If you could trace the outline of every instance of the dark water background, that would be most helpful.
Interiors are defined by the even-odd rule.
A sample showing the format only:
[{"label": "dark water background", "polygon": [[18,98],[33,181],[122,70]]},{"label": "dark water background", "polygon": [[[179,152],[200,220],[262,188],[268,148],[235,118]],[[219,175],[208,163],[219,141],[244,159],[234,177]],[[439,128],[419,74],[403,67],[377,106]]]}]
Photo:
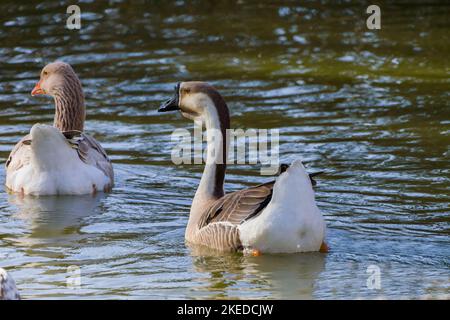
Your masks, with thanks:
[{"label": "dark water background", "polygon": [[[57,59],[71,63],[83,82],[88,108],[87,131],[100,140],[114,162],[117,183],[112,193],[105,196],[26,198],[0,193],[0,265],[12,272],[24,298],[293,298],[449,298],[450,283],[449,202],[450,82],[450,7],[443,2],[394,5],[381,2],[382,30],[372,31],[365,27],[365,5],[346,2],[300,3],[296,1],[219,1],[167,2],[79,1],[82,12],[82,30],[70,31],[65,28],[67,2],[31,1],[1,1],[0,12],[0,160],[4,163],[12,147],[37,122],[52,123],[54,108],[51,98],[29,96],[43,65]],[[175,128],[193,128],[191,124],[175,114],[157,114],[157,106],[171,94],[176,81],[205,80],[217,86],[231,108],[232,128],[280,129],[280,155],[283,163],[302,157],[311,171],[327,171],[320,179],[316,198],[328,224],[329,254],[264,255],[256,258],[239,255],[212,256],[193,252],[184,246],[184,229],[187,222],[190,203],[202,172],[202,166],[175,166],[170,162],[171,134]],[[235,165],[228,168],[227,188],[228,192],[268,180],[259,175],[259,166]],[[381,272],[381,290],[371,290],[366,287],[368,265],[377,265]],[[68,266],[81,267],[81,289],[66,287]],[[4,167],[0,168],[0,179],[4,181]]]}]

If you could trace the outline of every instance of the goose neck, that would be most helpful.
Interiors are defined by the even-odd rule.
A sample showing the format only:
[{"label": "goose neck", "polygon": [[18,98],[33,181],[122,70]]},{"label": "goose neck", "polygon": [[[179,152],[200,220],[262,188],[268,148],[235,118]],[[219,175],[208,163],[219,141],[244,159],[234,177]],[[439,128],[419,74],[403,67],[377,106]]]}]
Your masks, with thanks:
[{"label": "goose neck", "polygon": [[83,92],[79,80],[77,81],[70,82],[59,88],[55,88],[54,92],[55,110],[54,126],[61,131],[67,131],[74,130],[83,131],[85,118],[85,105]]},{"label": "goose neck", "polygon": [[230,127],[229,112],[227,107],[221,96],[217,94],[217,96],[213,96],[205,108],[203,114],[200,118],[201,123],[196,123],[199,125],[204,124],[206,131],[205,137],[207,142],[206,158],[206,162],[202,176],[192,204],[191,210],[190,225],[194,224],[200,219],[205,207],[211,202],[224,196],[224,188],[223,188],[226,169],[226,164],[228,144],[227,131]]}]

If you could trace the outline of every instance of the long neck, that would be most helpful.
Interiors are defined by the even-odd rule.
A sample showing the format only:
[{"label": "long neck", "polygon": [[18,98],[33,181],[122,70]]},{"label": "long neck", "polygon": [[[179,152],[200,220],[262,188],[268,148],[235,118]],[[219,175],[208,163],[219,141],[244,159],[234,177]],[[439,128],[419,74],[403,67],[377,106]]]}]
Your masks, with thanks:
[{"label": "long neck", "polygon": [[204,206],[213,201],[224,196],[224,180],[226,168],[227,151],[228,147],[227,131],[230,127],[229,113],[226,105],[222,97],[219,94],[210,96],[210,102],[206,105],[202,119],[206,129],[207,147],[207,155],[206,162],[202,177],[195,195],[191,209],[190,224],[196,224],[204,212]]},{"label": "long neck", "polygon": [[224,195],[224,191],[223,187],[226,168],[227,144],[226,129],[229,129],[229,118],[223,119],[214,106],[205,111],[204,120],[206,131],[207,146],[206,157],[206,162],[203,173],[196,195],[209,199],[216,199],[221,197]]},{"label": "long neck", "polygon": [[74,78],[68,78],[62,86],[54,90],[55,111],[54,126],[62,131],[76,130],[83,131],[85,118],[85,107],[83,91],[79,80],[74,74]]}]

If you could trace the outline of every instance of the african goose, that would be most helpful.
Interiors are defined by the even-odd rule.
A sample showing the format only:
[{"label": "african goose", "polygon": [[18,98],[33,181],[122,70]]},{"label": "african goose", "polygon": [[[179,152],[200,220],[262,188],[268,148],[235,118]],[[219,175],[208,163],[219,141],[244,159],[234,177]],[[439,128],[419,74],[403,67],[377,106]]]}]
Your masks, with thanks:
[{"label": "african goose", "polygon": [[0,300],[20,300],[20,295],[16,287],[15,281],[13,279],[3,268],[0,268]]},{"label": "african goose", "polygon": [[294,161],[292,165],[284,170],[275,181],[231,193],[225,195],[223,186],[226,167],[227,150],[226,131],[230,126],[228,107],[219,93],[209,84],[202,82],[182,82],[176,86],[175,96],[164,103],[158,111],[162,112],[180,110],[184,117],[201,121],[205,124],[207,134],[212,130],[220,130],[222,138],[219,147],[211,154],[208,149],[214,148],[215,139],[208,139],[206,165],[199,185],[193,200],[185,236],[187,243],[205,246],[223,251],[238,251],[242,250],[256,254],[264,252],[277,253],[304,252],[326,250],[324,239],[326,229],[324,220],[316,204],[311,180],[300,160]]},{"label": "african goose", "polygon": [[42,69],[39,81],[31,92],[32,95],[46,94],[52,96],[55,102],[55,114],[53,126],[36,124],[32,127],[30,133],[19,141],[10,154],[6,164],[6,185],[11,191],[25,195],[89,194],[99,191],[108,191],[112,188],[114,179],[112,164],[103,148],[95,139],[83,132],[85,117],[85,105],[81,82],[70,65],[59,61],[49,64]]}]

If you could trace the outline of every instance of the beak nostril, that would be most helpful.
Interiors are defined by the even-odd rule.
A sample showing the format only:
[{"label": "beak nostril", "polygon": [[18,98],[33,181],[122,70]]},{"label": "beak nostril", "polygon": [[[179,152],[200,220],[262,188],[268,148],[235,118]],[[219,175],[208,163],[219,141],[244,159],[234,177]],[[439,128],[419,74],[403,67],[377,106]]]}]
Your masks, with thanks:
[{"label": "beak nostril", "polygon": [[163,103],[158,110],[158,112],[165,112],[179,110],[178,101],[178,94],[177,92],[174,96]]}]

